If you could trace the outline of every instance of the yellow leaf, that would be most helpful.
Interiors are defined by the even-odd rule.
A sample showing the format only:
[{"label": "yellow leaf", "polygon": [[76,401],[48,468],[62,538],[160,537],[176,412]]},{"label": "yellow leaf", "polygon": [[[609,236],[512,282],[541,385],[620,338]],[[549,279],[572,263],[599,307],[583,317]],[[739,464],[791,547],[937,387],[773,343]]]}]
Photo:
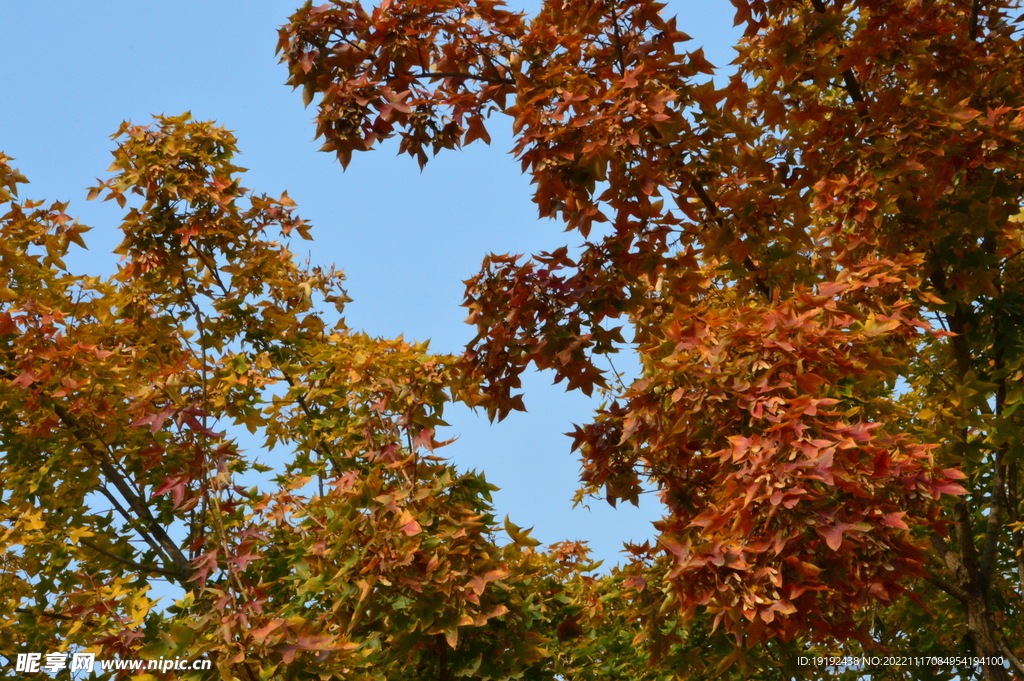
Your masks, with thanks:
[{"label": "yellow leaf", "polygon": [[32,531],[45,529],[45,523],[41,518],[41,512],[37,510],[27,510],[22,515],[21,521],[24,528]]},{"label": "yellow leaf", "polygon": [[133,626],[137,627],[142,625],[146,616],[151,609],[152,603],[146,596],[141,593],[133,597],[130,604],[129,613],[132,620]]},{"label": "yellow leaf", "polygon": [[69,535],[69,539],[72,544],[78,544],[81,538],[85,538],[95,536],[93,532],[86,528],[82,527],[77,527],[72,529]]}]

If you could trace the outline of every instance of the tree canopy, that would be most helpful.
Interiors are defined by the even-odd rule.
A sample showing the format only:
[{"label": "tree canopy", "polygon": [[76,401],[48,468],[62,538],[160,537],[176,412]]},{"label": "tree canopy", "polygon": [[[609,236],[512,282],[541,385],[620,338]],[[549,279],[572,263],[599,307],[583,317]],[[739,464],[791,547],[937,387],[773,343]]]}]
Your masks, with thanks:
[{"label": "tree canopy", "polygon": [[[687,620],[704,615],[746,647],[766,639],[853,640],[884,649],[918,652],[958,647],[1017,661],[1024,559],[1019,487],[1021,342],[1021,148],[1024,120],[1019,2],[735,1],[737,23],[745,27],[733,72],[721,87],[704,76],[715,71],[660,3],[644,0],[548,1],[532,19],[508,11],[497,1],[307,4],[282,31],[280,47],[308,103],[317,98],[317,132],[342,162],[392,136],[423,165],[430,154],[488,138],[485,122],[496,113],[512,117],[514,152],[534,181],[537,209],[584,238],[583,246],[523,258],[491,255],[468,285],[466,303],[479,332],[461,361],[466,381],[483,392],[477,403],[499,418],[522,405],[515,389],[526,366],[554,369],[572,390],[607,389],[610,402],[574,435],[584,463],[583,491],[634,501],[645,482],[659,488],[666,512],[652,555],[663,558],[664,608]],[[625,337],[641,358],[643,374],[629,385],[617,385],[598,358],[621,349]],[[1007,678],[1002,667],[989,665],[985,678]]]},{"label": "tree canopy", "polygon": [[[0,340],[0,653],[92,650],[107,658],[210,658],[215,669],[174,674],[191,679],[565,679],[856,678],[864,672],[802,664],[815,655],[971,656],[1007,662],[920,662],[871,668],[876,678],[1009,678],[1023,667],[1024,526],[1020,491],[1022,370],[1024,67],[1017,2],[733,1],[744,29],[733,73],[722,79],[660,3],[643,0],[548,1],[534,18],[509,11],[497,0],[386,0],[375,7],[337,0],[299,9],[281,30],[279,49],[294,85],[317,110],[317,132],[342,164],[392,138],[422,165],[434,154],[483,140],[498,114],[511,118],[515,154],[533,181],[539,214],[560,221],[574,241],[531,257],[490,254],[467,284],[466,305],[478,334],[461,355],[433,355],[425,345],[368,336],[345,326],[342,273],[294,257],[291,240],[312,238],[289,195],[270,197],[242,187],[235,138],[224,128],[183,115],[120,126],[110,177],[89,192],[124,209],[119,271],[107,278],[74,274],[62,260],[88,229],[69,216],[67,204],[18,199],[22,176],[0,155]],[[665,507],[655,543],[629,547],[629,563],[601,574],[578,542],[541,547],[528,531],[495,518],[485,477],[455,469],[441,454],[445,405],[461,401],[500,419],[524,406],[520,376],[530,367],[552,370],[568,389],[604,394],[605,404],[571,435],[582,462],[580,496],[632,502],[653,488]],[[272,468],[236,444],[228,427],[244,427],[261,438]],[[154,607],[153,581],[168,580],[184,594],[171,607]],[[639,376],[623,377],[605,359],[620,351],[639,357]]]}]

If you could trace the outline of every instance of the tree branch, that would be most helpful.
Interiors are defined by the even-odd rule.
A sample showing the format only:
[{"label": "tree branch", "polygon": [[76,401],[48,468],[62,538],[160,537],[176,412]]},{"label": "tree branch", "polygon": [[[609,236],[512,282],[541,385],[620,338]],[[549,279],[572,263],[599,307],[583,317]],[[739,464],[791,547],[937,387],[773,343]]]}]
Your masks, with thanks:
[{"label": "tree branch", "polygon": [[187,572],[183,573],[154,566],[142,564],[137,562],[117,555],[104,549],[85,539],[79,538],[77,542],[111,559],[140,571],[161,574],[184,582],[190,576]]},{"label": "tree branch", "polygon": [[[710,196],[702,185],[695,178],[691,180],[691,186],[713,219],[723,231],[731,232],[724,220],[719,213],[715,202]],[[754,284],[760,292],[767,297],[771,299],[771,290],[762,279],[756,278],[760,271],[749,255],[744,258],[742,265],[752,274],[755,275]]]},{"label": "tree branch", "polygon": [[32,615],[38,617],[44,617],[52,619],[57,619],[71,621],[75,619],[73,617],[61,614],[44,611],[38,613],[25,608],[15,607],[14,612],[22,614]]},{"label": "tree branch", "polygon": [[[149,509],[108,459],[108,452],[99,449],[89,438],[86,429],[71,412],[61,405],[51,400],[51,409],[80,444],[99,464],[100,469],[127,502],[132,511],[137,514],[137,518],[132,518],[103,485],[98,488],[132,526],[136,520],[144,522],[152,537],[137,527],[131,527],[158,553],[175,566],[175,570],[166,572],[186,582],[191,573],[189,560],[154,518]],[[0,378],[10,379],[10,372],[0,369]]]},{"label": "tree branch", "polygon": [[[335,456],[326,445],[321,437],[314,445],[315,451],[321,456],[324,461],[331,461],[339,471],[341,467],[340,458]],[[316,418],[303,394],[298,394],[296,400],[305,415],[311,420]],[[292,377],[282,370],[281,372],[289,386],[293,389],[299,388],[299,386]]]},{"label": "tree branch", "polygon": [[[986,592],[991,582],[1000,535],[1003,528],[1005,509],[1007,501],[1006,494],[1006,476],[1007,468],[1006,461],[1007,445],[1003,444],[994,451],[994,467],[985,537],[983,547],[981,569],[981,579]],[[993,311],[991,324],[993,337],[992,344],[994,349],[993,370],[997,384],[995,395],[995,416],[1002,416],[1006,399],[1006,385],[1003,328],[999,314]]]},{"label": "tree branch", "polygon": [[988,514],[986,521],[986,526],[979,577],[986,592],[991,581],[999,539],[1003,524],[1003,515],[1006,500],[1005,485],[1006,466],[1005,461],[1005,447],[1001,447],[994,453],[994,467]]},{"label": "tree branch", "polygon": [[966,593],[954,585],[933,575],[925,576],[926,581],[960,601],[966,600]]},{"label": "tree branch", "polygon": [[613,11],[612,22],[613,35],[615,39],[614,48],[616,52],[616,58],[619,68],[619,76],[625,77],[626,69],[622,46],[622,41],[621,34],[618,22],[619,18],[618,14]]},{"label": "tree branch", "polygon": [[108,460],[107,453],[98,449],[84,434],[85,429],[71,413],[61,405],[56,403],[51,406],[54,412],[86,450],[99,462],[100,469],[125,500],[138,519],[145,522],[148,530],[163,550],[164,555],[177,569],[171,574],[182,575],[190,575],[190,562],[152,515],[149,509],[111,462]]},{"label": "tree branch", "polygon": [[1012,650],[1002,638],[1000,638],[1000,648],[1020,677],[1024,679],[1024,665],[1015,655]]},{"label": "tree branch", "polygon": [[136,496],[127,483],[109,462],[103,461],[99,464],[102,471],[125,499],[133,511],[147,524],[147,528],[159,544],[168,559],[175,565],[177,574],[190,575],[190,562],[165,531],[158,523],[140,497]]},{"label": "tree branch", "polygon": [[979,28],[979,19],[981,3],[981,0],[973,0],[970,13],[968,37],[972,41],[976,41]]},{"label": "tree branch", "polygon": [[202,264],[210,273],[215,282],[222,292],[225,297],[230,296],[230,292],[223,282],[217,269],[215,258],[212,261],[193,244],[195,243],[189,242],[188,247]]},{"label": "tree branch", "polygon": [[962,566],[966,572],[965,576],[972,581],[977,572],[977,554],[973,539],[972,525],[969,511],[965,499],[957,498],[953,503],[953,517],[955,524],[954,530],[957,540],[958,556]]},{"label": "tree branch", "polygon": [[[939,556],[956,578],[962,582],[970,578],[965,572],[959,557],[949,546],[945,539],[934,531],[930,537],[931,543]],[[959,584],[951,584],[935,576],[929,575],[926,580],[966,604],[968,593]]]},{"label": "tree branch", "polygon": [[[1008,471],[1007,492],[1007,505],[1009,520],[1013,523],[1019,523],[1021,519],[1020,512],[1019,480],[1017,467],[1010,467]],[[1019,527],[1015,530],[1011,530],[1011,538],[1014,549],[1019,587],[1024,592],[1024,527]]]},{"label": "tree branch", "polygon": [[[845,69],[842,73],[845,85],[844,89],[848,92],[852,100],[857,103],[864,103],[865,101],[861,87],[855,73],[852,69]],[[817,13],[821,14],[825,14],[829,11],[822,0],[811,0],[811,3]]]},{"label": "tree branch", "polygon": [[163,555],[163,550],[151,535],[142,528],[137,526],[139,521],[128,513],[113,494],[107,489],[105,485],[99,485],[97,488],[100,493],[107,498],[114,508],[128,524],[129,528],[136,532],[151,548],[159,554]]},{"label": "tree branch", "polygon": [[492,77],[460,72],[422,72],[411,74],[414,78],[423,78],[427,79],[442,78],[460,78],[481,81],[494,84],[516,85],[515,79],[496,77]]},{"label": "tree branch", "polygon": [[[966,314],[962,302],[958,301],[955,305],[953,313],[945,315],[946,325],[950,332],[955,334],[951,339],[954,358],[957,363],[958,372],[962,377],[970,371],[970,352],[965,334],[967,325]],[[934,288],[943,299],[947,300],[950,293],[947,284],[945,271],[940,267],[936,267],[929,278]]]},{"label": "tree branch", "polygon": [[249,665],[249,664],[243,661],[239,664],[245,671],[249,681],[257,681],[257,679]]}]

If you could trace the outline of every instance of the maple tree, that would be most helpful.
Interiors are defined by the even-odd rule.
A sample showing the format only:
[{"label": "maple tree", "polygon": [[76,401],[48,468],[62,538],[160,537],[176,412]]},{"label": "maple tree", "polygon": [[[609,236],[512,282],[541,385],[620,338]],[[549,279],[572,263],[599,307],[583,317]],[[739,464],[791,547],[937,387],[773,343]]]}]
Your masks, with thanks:
[{"label": "maple tree", "polygon": [[[214,669],[132,676],[136,678],[235,679],[552,679],[569,664],[556,654],[560,628],[580,616],[574,592],[595,581],[585,547],[567,542],[542,551],[528,533],[506,520],[507,543],[497,544],[488,484],[480,474],[459,472],[435,452],[444,406],[458,389],[452,357],[429,354],[425,345],[370,337],[347,328],[338,316],[347,300],[338,271],[296,262],[287,243],[310,232],[286,194],[276,199],[242,187],[231,133],[185,115],[119,128],[112,177],[92,189],[89,196],[118,202],[125,211],[118,272],[107,278],[73,274],[63,260],[89,229],[67,215],[68,204],[17,199],[22,176],[0,155],[0,430],[0,657],[13,666],[15,654],[89,650],[102,659],[211,659]],[[243,426],[260,439],[276,467],[265,466],[227,433]],[[181,596],[171,603],[156,581],[167,580]]]},{"label": "maple tree", "polygon": [[[656,488],[666,509],[656,546],[634,547],[644,572],[623,586],[653,641],[707,624],[736,641],[729,663],[742,665],[748,649],[888,651],[912,656],[954,650],[1008,661],[941,672],[996,680],[1022,674],[1024,559],[1021,483],[1022,318],[1024,55],[1016,0],[732,0],[743,32],[733,73],[716,85],[702,51],[681,48],[689,36],[651,0],[548,0],[531,19],[494,0],[386,0],[374,7],[334,0],[301,8],[282,29],[279,46],[293,85],[317,108],[317,133],[342,164],[390,138],[423,166],[431,154],[489,138],[488,120],[499,113],[512,119],[513,151],[532,180],[539,214],[559,220],[583,242],[531,257],[491,255],[468,284],[466,304],[479,333],[456,364],[462,397],[498,419],[523,406],[519,377],[528,366],[551,370],[573,390],[605,390],[608,402],[573,438],[583,460],[582,492],[634,502],[647,484]],[[626,385],[602,358],[629,346],[640,359],[640,376]]]}]

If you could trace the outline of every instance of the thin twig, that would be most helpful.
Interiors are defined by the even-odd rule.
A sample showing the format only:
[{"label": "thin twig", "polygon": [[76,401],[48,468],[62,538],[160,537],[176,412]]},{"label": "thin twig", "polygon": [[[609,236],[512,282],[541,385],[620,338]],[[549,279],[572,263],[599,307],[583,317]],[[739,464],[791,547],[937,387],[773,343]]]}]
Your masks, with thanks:
[{"label": "thin twig", "polygon": [[189,247],[203,265],[211,274],[215,282],[225,296],[230,296],[230,290],[224,284],[216,267],[215,258],[213,264],[208,260],[206,255],[201,252],[195,245],[190,242]]},{"label": "thin twig", "polygon": [[460,78],[481,81],[496,84],[516,85],[516,81],[513,79],[497,77],[492,77],[459,72],[423,72],[411,74],[414,78],[423,78],[427,79],[442,78]]},{"label": "thin twig", "polygon": [[73,617],[61,614],[44,611],[38,613],[25,608],[14,608],[14,612],[41,617],[46,617],[52,619],[57,619],[71,621],[75,619]]},{"label": "thin twig", "polygon": [[614,364],[610,355],[605,355],[606,358],[612,370],[616,380],[622,389],[625,394],[628,389],[622,380],[621,375],[618,371]]},{"label": "thin twig", "polygon": [[85,539],[79,538],[77,542],[111,559],[140,571],[161,574],[182,581],[187,580],[188,574],[155,566],[147,565],[119,556],[100,547]]}]

